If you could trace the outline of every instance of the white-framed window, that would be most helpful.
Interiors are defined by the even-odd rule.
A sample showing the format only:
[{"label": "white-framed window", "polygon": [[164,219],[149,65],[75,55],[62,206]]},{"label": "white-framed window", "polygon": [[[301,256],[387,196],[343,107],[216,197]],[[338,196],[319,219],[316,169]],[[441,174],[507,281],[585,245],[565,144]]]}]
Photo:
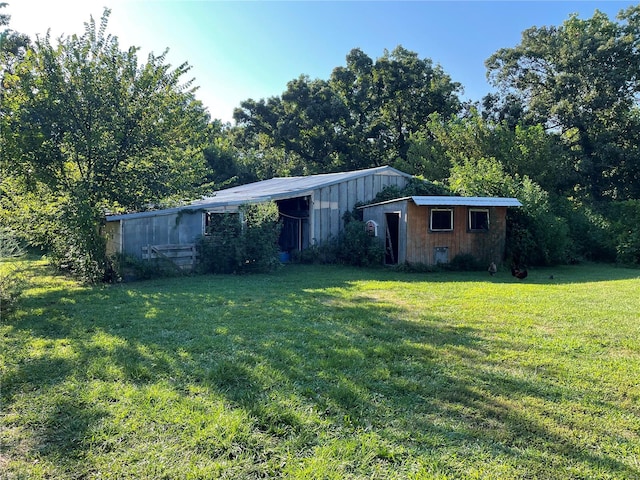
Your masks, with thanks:
[{"label": "white-framed window", "polygon": [[478,232],[483,231],[488,231],[489,227],[489,210],[487,209],[469,208],[469,230]]},{"label": "white-framed window", "polygon": [[453,231],[453,209],[449,208],[433,208],[430,212],[430,230],[435,232],[444,231]]}]

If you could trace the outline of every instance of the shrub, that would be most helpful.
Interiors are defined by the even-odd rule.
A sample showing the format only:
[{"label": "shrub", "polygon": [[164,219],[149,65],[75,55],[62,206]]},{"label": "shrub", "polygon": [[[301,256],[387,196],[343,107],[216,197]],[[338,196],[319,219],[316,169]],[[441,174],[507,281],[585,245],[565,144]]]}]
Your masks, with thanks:
[{"label": "shrub", "polygon": [[333,264],[337,263],[336,250],[336,241],[328,241],[330,242],[325,242],[319,245],[313,245],[301,251],[297,251],[293,252],[292,260],[304,264]]},{"label": "shrub", "polygon": [[600,261],[610,262],[615,260],[616,255],[615,242],[612,237],[610,221],[606,217],[587,206],[567,199],[557,199],[555,208],[559,215],[565,219],[569,232],[568,263],[574,263],[581,260]]},{"label": "shrub", "polygon": [[9,269],[0,276],[0,313],[4,315],[14,310],[18,300],[21,295],[25,285],[26,281],[18,271],[14,269]]},{"label": "shrub", "polygon": [[336,258],[340,263],[357,266],[374,266],[381,265],[384,257],[384,249],[377,239],[369,235],[366,231],[364,222],[357,220],[352,220],[345,223],[344,229],[340,232],[335,245]]},{"label": "shrub", "polygon": [[23,274],[10,263],[12,258],[16,258],[24,255],[24,251],[19,240],[11,229],[5,228],[0,228],[0,261],[4,264],[0,266],[0,315],[5,314],[13,310],[18,300],[24,289],[26,282]]},{"label": "shrub", "polygon": [[329,240],[319,245],[314,245],[300,252],[294,253],[294,260],[302,263],[325,264],[339,263],[347,265],[360,266],[374,266],[381,265],[384,258],[384,249],[377,239],[371,236],[366,232],[365,225],[361,218],[361,210],[357,210],[357,204],[353,211],[346,211],[343,216],[344,227],[337,237]]},{"label": "shrub", "polygon": [[103,215],[100,210],[91,206],[86,200],[69,198],[61,201],[59,205],[59,216],[51,220],[50,227],[48,249],[50,261],[55,267],[85,283],[98,283],[109,279],[111,268],[106,253],[106,240],[99,230],[100,220]]},{"label": "shrub", "polygon": [[212,215],[207,235],[201,238],[197,242],[197,248],[199,252],[199,269],[204,273],[232,273],[238,270],[241,260],[241,251],[240,238],[242,230],[240,221],[237,214],[224,213],[217,215]]},{"label": "shrub", "polygon": [[487,268],[486,264],[477,259],[476,257],[469,253],[462,253],[457,255],[447,264],[443,265],[444,268],[448,270],[461,271],[479,271],[484,270]]},{"label": "shrub", "polygon": [[493,157],[488,158],[468,159],[453,166],[450,179],[452,190],[460,194],[474,196],[504,196],[517,198],[523,203],[521,208],[509,210],[507,220],[507,239],[506,243],[507,257],[520,263],[544,265],[568,262],[570,241],[567,221],[554,211],[547,192],[527,176],[509,175],[502,164]]},{"label": "shrub", "polygon": [[227,213],[211,216],[210,231],[203,237],[198,240],[197,245],[199,252],[199,270],[205,273],[233,273],[262,272],[271,270],[279,264],[277,243],[280,232],[279,212],[276,203],[246,205],[241,207],[238,213]]},{"label": "shrub", "polygon": [[615,243],[616,259],[619,263],[640,266],[640,200],[626,200],[628,201],[614,203],[610,205],[611,231]]}]

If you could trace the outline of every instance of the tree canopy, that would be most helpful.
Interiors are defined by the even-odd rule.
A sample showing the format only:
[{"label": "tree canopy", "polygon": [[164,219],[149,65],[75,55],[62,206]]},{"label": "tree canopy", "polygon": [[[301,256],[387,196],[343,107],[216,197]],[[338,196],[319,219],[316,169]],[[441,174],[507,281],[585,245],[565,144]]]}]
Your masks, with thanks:
[{"label": "tree canopy", "polygon": [[[150,54],[146,63],[139,63],[136,48],[121,50],[117,39],[106,33],[110,10],[106,9],[98,25],[92,18],[85,26],[84,34],[61,38],[54,44],[48,35],[38,38],[15,65],[15,72],[5,76],[5,92],[2,98],[3,124],[3,148],[12,155],[4,173],[2,183],[4,207],[20,218],[18,197],[28,191],[39,191],[42,202],[55,201],[66,218],[62,221],[54,219],[52,229],[65,230],[71,224],[87,238],[96,237],[83,247],[98,271],[103,270],[104,250],[95,234],[105,210],[138,209],[149,203],[190,192],[201,180],[205,167],[202,151],[206,138],[209,117],[201,103],[195,99],[190,80],[182,80],[190,69],[186,62],[174,69],[166,63],[166,52],[158,56]],[[62,241],[60,253],[70,251]]]},{"label": "tree canopy", "polygon": [[312,173],[379,166],[407,158],[410,136],[421,129],[431,113],[437,112],[446,116],[459,112],[461,103],[457,95],[461,89],[460,84],[453,82],[440,66],[434,66],[431,60],[419,58],[417,54],[400,46],[374,61],[358,48],[353,50],[346,56],[346,66],[335,68],[329,80],[311,79],[304,75],[288,83],[286,91],[280,96],[258,101],[247,99],[234,113],[234,118],[242,132],[242,142],[246,145],[258,145],[261,135],[269,136],[273,146],[293,153],[301,164],[296,170]]},{"label": "tree canopy", "polygon": [[520,102],[525,108],[524,115],[530,123],[540,123],[553,132],[559,133],[570,155],[573,166],[579,177],[576,186],[578,191],[594,200],[637,198],[640,193],[640,165],[637,148],[640,132],[638,97],[640,90],[640,7],[636,6],[618,14],[619,22],[610,20],[605,14],[597,11],[592,18],[583,20],[574,15],[558,27],[533,27],[523,32],[521,43],[515,47],[500,49],[486,61],[489,78],[508,95]]},{"label": "tree canopy", "polygon": [[145,64],[139,64],[136,47],[121,51],[117,39],[106,33],[109,11],[106,10],[99,25],[90,20],[82,36],[73,35],[53,45],[48,35],[35,41],[34,46],[20,65],[19,80],[10,86],[8,94],[10,126],[15,144],[14,173],[28,174],[55,191],[91,199],[92,203],[133,209],[191,188],[203,173],[203,164],[199,150],[204,142],[208,116],[189,88],[191,82],[180,83],[190,67],[185,63],[172,70],[165,62],[165,54],[158,56],[150,54]]}]

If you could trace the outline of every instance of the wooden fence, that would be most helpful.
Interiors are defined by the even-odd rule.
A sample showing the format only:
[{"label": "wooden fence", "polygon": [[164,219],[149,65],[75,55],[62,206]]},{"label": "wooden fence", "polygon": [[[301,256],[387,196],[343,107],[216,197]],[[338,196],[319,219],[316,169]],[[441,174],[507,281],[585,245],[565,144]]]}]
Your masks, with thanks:
[{"label": "wooden fence", "polygon": [[142,247],[142,258],[147,260],[156,259],[162,259],[169,260],[182,270],[191,270],[195,267],[198,256],[196,246],[195,244],[171,244],[167,245],[147,245]]}]

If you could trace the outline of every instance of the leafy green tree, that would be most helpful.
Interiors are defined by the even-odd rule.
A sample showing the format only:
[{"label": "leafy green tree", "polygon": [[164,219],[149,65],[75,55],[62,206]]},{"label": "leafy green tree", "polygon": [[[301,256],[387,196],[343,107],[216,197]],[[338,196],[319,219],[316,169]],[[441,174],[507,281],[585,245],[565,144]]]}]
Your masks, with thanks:
[{"label": "leafy green tree", "polygon": [[[344,106],[334,93],[327,82],[319,79],[311,80],[305,75],[288,82],[286,91],[279,97],[256,101],[250,99],[242,102],[240,108],[235,110],[234,117],[238,125],[244,129],[242,143],[252,145],[270,143],[272,148],[280,148],[295,155],[301,162],[298,169],[310,174],[333,170],[342,166],[346,152],[341,140],[343,131],[339,126],[346,113]],[[262,135],[268,136],[272,141],[266,143]]]},{"label": "leafy green tree", "polygon": [[495,158],[509,175],[528,176],[545,190],[554,195],[564,194],[572,189],[576,179],[569,156],[558,135],[552,132],[547,132],[542,125],[516,125],[512,128],[506,121],[496,124],[480,115],[476,110],[472,109],[465,117],[453,116],[445,119],[438,114],[432,114],[422,131],[410,138],[408,162],[398,162],[394,165],[408,172],[421,175],[433,180],[446,181],[452,166],[470,159]]},{"label": "leafy green tree", "polygon": [[[0,89],[0,93],[9,87],[10,83],[8,76],[13,74],[13,67],[24,55],[31,42],[28,36],[14,31],[8,28],[0,32],[0,78],[2,81],[2,89]],[[9,25],[10,20],[10,16],[0,12],[0,27]],[[9,4],[2,2],[0,5],[0,9],[5,8]]]},{"label": "leafy green tree", "polygon": [[482,115],[483,119],[494,124],[504,124],[511,129],[515,129],[517,125],[521,125],[526,122],[525,111],[525,107],[521,98],[513,93],[508,93],[503,96],[496,93],[491,93],[482,98]]},{"label": "leafy green tree", "polygon": [[339,125],[343,132],[349,155],[345,167],[349,169],[356,169],[383,165],[383,160],[380,155],[376,140],[379,136],[382,126],[379,97],[375,94],[374,69],[374,61],[360,49],[352,49],[346,57],[346,67],[337,67],[333,70],[329,80],[331,87],[346,108],[347,113],[340,121]]},{"label": "leafy green tree", "polygon": [[413,133],[419,131],[432,113],[438,113],[446,118],[460,111],[461,105],[457,95],[461,87],[458,83],[452,82],[439,65],[434,67],[430,59],[420,59],[417,54],[398,46],[391,52],[385,51],[384,55],[376,62],[374,70],[375,94],[379,97],[381,115],[385,127],[378,138],[384,151],[391,151],[394,157],[389,158],[389,162],[396,158],[407,159],[408,137]]},{"label": "leafy green tree", "polygon": [[452,81],[439,66],[433,66],[431,60],[418,58],[416,53],[398,47],[391,52],[385,51],[384,55],[375,62],[359,49],[352,50],[347,56],[346,66],[334,69],[329,80],[311,80],[304,75],[288,83],[286,91],[281,96],[258,101],[246,100],[234,113],[235,120],[244,133],[243,144],[255,147],[261,134],[270,137],[274,148],[281,148],[296,155],[300,162],[298,169],[308,173],[318,173],[348,169],[355,169],[394,163],[398,159],[407,160],[410,136],[419,131],[432,112],[439,112],[446,116],[460,111],[458,95],[460,85]]},{"label": "leafy green tree", "polygon": [[[17,99],[10,99],[9,94],[15,89],[18,79],[15,73],[15,66],[24,59],[27,49],[30,45],[30,39],[25,35],[18,33],[7,28],[0,32],[0,181],[10,176],[8,159],[15,156],[14,146],[11,140],[13,133],[9,128],[13,121],[12,115]],[[10,15],[0,13],[0,27],[9,25]],[[0,9],[5,8],[8,3],[0,3]]]},{"label": "leafy green tree", "polygon": [[640,41],[640,6],[634,6],[618,15],[618,22],[612,21],[604,13],[597,11],[592,18],[583,20],[574,15],[558,27],[533,27],[523,32],[521,43],[513,48],[502,48],[486,61],[490,79],[506,93],[517,97],[525,108],[525,115],[531,123],[543,123],[549,130],[558,132],[572,154],[572,165],[578,176],[575,189],[585,197],[593,200],[634,198],[640,195],[640,163],[636,146],[639,140],[640,122],[637,99],[640,91],[640,53],[637,46]]},{"label": "leafy green tree", "polygon": [[[139,64],[135,47],[122,51],[116,38],[106,34],[109,12],[106,8],[98,26],[92,18],[85,26],[84,35],[66,37],[53,46],[48,35],[37,39],[22,61],[16,65],[16,80],[3,99],[2,110],[8,112],[3,141],[12,153],[7,169],[11,177],[32,185],[41,184],[63,206],[56,231],[60,234],[50,245],[61,257],[73,252],[73,258],[61,262],[89,280],[96,280],[106,269],[104,243],[98,232],[105,209],[139,209],[162,198],[185,195],[200,182],[205,166],[201,150],[207,134],[208,114],[195,98],[191,82],[182,80],[190,67],[185,63],[173,69],[166,62],[166,52],[159,56],[150,54],[145,64]],[[71,229],[76,233],[70,235],[63,233]]]},{"label": "leafy green tree", "polygon": [[352,154],[357,157],[374,159],[373,165],[391,164],[399,160],[406,161],[410,144],[408,139],[421,129],[432,113],[437,112],[446,117],[460,111],[461,105],[457,95],[461,89],[460,84],[452,81],[439,65],[434,66],[430,59],[420,59],[416,53],[399,46],[391,52],[387,51],[375,62],[358,49],[352,50],[347,57],[346,67],[337,67],[332,73],[330,83],[348,108],[349,116],[345,121],[346,130],[350,133],[350,142],[353,146]]}]

